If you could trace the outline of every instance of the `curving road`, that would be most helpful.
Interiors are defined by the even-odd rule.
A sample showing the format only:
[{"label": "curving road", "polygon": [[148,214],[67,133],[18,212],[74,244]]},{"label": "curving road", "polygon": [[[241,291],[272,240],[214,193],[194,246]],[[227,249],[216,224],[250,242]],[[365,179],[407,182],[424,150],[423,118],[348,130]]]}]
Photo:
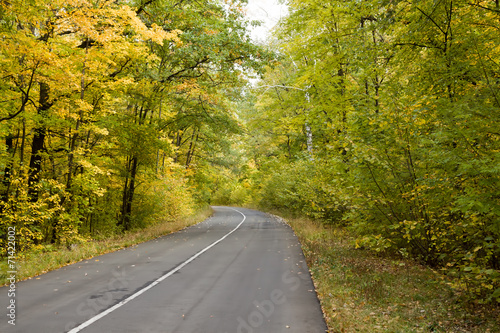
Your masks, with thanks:
[{"label": "curving road", "polygon": [[281,332],[316,333],[327,331],[318,300],[298,241],[290,227],[267,214],[254,210],[225,207],[214,207],[215,215],[201,223],[179,232],[132,247],[84,261],[42,275],[37,279],[19,282],[16,287],[16,326],[7,323],[8,287],[0,287],[0,305],[4,312],[0,318],[0,332],[45,333],[67,332],[104,333],[148,332],[163,333],[277,333]]}]

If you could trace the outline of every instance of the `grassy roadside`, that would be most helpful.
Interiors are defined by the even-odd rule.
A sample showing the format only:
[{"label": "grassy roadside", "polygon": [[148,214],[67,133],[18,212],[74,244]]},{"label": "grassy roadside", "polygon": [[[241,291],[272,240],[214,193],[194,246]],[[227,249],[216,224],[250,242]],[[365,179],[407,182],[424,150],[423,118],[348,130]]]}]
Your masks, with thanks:
[{"label": "grassy roadside", "polygon": [[475,332],[500,332],[500,309],[465,302],[445,284],[440,276],[428,268],[411,261],[388,257],[366,250],[354,249],[353,238],[345,230],[326,227],[317,222],[302,218],[286,217],[287,221],[292,227],[299,238],[310,268],[322,306],[330,333],[345,332],[444,332],[448,333]]},{"label": "grassy roadside", "polygon": [[[68,249],[65,247],[47,247],[42,250],[34,251],[34,250],[24,253],[18,253],[17,264],[17,273],[16,277],[18,281],[25,280],[58,268],[86,259],[99,255],[111,252],[140,243],[165,235],[175,232],[204,220],[212,214],[212,209],[207,207],[193,216],[175,221],[170,221],[162,222],[144,229],[113,237],[105,240],[91,241],[81,244],[72,249]],[[7,284],[7,271],[9,271],[6,258],[2,258],[0,265],[0,286]]]}]

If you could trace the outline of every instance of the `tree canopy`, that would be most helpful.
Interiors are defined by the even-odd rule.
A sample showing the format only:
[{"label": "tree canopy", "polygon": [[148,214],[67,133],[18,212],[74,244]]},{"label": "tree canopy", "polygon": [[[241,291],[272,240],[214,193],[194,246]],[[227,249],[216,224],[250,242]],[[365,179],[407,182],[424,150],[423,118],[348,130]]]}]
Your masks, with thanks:
[{"label": "tree canopy", "polygon": [[247,168],[238,175],[240,184],[232,185],[235,190],[248,181],[253,185],[238,198],[273,208],[294,210],[321,219],[326,223],[346,226],[359,236],[356,245],[413,257],[444,272],[451,277],[455,287],[486,302],[500,300],[500,147],[498,86],[499,82],[500,42],[498,33],[499,5],[494,1],[344,1],[290,0],[289,14],[276,28],[272,45],[280,56],[279,65],[268,68],[264,78],[254,90],[254,106],[241,108],[246,115],[249,136],[246,143]]},{"label": "tree canopy", "polygon": [[150,224],[160,218],[173,218],[190,213],[196,206],[208,202],[202,191],[205,186],[198,179],[213,162],[215,154],[227,146],[230,135],[241,131],[233,106],[246,82],[243,73],[247,71],[260,72],[263,64],[272,61],[272,53],[250,41],[242,2],[148,0],[144,1],[17,1],[1,1],[0,14],[0,37],[2,41],[0,52],[0,136],[3,140],[0,151],[0,211],[2,230],[8,225],[16,225],[20,236],[20,250],[46,243],[70,244],[91,237],[100,237]]}]

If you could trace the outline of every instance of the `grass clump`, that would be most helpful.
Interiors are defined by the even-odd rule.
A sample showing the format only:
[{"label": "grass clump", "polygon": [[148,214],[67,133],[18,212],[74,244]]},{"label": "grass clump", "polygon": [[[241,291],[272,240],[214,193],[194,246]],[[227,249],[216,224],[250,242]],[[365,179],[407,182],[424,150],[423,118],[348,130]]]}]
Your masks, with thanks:
[{"label": "grass clump", "polygon": [[[207,207],[196,214],[186,218],[164,221],[158,223],[142,229],[128,232],[100,240],[92,240],[69,246],[56,246],[52,244],[35,246],[26,252],[16,253],[16,266],[17,271],[16,276],[17,281],[25,280],[58,268],[103,254],[111,252],[153,239],[178,231],[202,221],[212,214],[211,208]],[[8,276],[7,272],[13,270],[8,267],[8,262],[5,257],[0,263],[0,285],[6,285]]]},{"label": "grass clump", "polygon": [[446,283],[443,277],[429,268],[407,259],[392,257],[364,249],[355,249],[353,236],[343,229],[325,225],[320,222],[302,218],[288,218],[289,223],[299,238],[313,277],[330,333],[344,332],[444,332],[448,333],[477,332],[500,332],[500,309],[470,302],[453,291]]}]

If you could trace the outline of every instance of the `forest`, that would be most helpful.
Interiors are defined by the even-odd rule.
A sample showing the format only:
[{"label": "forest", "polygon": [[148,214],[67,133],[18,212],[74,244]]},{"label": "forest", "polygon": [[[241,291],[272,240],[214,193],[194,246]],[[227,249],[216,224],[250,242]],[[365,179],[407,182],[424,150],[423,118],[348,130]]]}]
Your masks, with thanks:
[{"label": "forest", "polygon": [[[500,1],[448,0],[287,1],[289,14],[281,20],[266,43],[254,43],[249,36],[249,27],[258,24],[245,18],[245,1],[137,0],[126,1],[72,0],[0,0],[0,225],[2,256],[6,256],[7,227],[16,226],[19,252],[52,244],[67,246],[147,227],[161,220],[176,220],[210,204],[240,205],[293,212],[317,219],[326,225],[345,228],[357,236],[354,246],[414,259],[450,277],[451,285],[483,303],[500,303]],[[253,75],[261,80],[248,82]]]},{"label": "forest", "polygon": [[243,17],[243,10],[240,3],[221,4],[210,1],[140,1],[134,4],[118,1],[37,1],[28,4],[24,1],[2,2],[1,23],[1,87],[0,131],[3,139],[1,153],[1,206],[2,226],[15,224],[20,235],[20,249],[46,243],[74,243],[96,235],[105,235],[142,227],[163,216],[173,219],[191,212],[199,204],[208,202],[208,189],[213,181],[212,165],[224,164],[220,157],[228,145],[230,136],[242,130],[233,108],[245,83],[242,73],[249,70],[258,72],[270,57],[271,53],[250,42]]}]

